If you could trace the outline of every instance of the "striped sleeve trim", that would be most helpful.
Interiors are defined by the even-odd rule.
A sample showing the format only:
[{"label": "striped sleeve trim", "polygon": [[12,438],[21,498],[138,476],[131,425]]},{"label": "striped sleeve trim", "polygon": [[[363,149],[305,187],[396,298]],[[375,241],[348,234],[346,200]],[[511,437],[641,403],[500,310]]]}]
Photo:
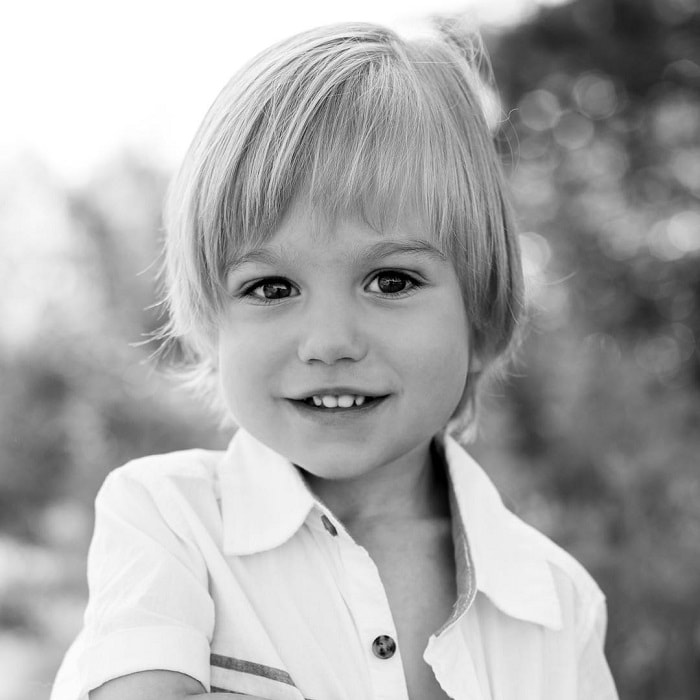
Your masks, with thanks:
[{"label": "striped sleeve trim", "polygon": [[290,685],[295,686],[291,677],[286,671],[258,663],[215,654],[211,654],[210,660],[210,664],[217,667],[258,676]]}]

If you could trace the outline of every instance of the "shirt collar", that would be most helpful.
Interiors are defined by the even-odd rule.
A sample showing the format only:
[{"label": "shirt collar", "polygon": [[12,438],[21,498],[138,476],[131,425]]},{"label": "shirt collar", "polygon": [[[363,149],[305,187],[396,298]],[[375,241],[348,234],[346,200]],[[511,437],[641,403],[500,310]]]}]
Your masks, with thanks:
[{"label": "shirt collar", "polygon": [[494,485],[478,463],[450,436],[445,436],[437,443],[443,450],[450,480],[455,530],[456,560],[466,562],[476,580],[476,589],[486,595],[496,607],[509,616],[557,630],[563,628],[562,615],[544,537],[507,509]]},{"label": "shirt collar", "polygon": [[223,546],[225,554],[238,555],[252,554],[280,546],[294,535],[304,522],[314,505],[315,499],[297,469],[285,458],[263,444],[240,427],[233,438],[219,466],[219,476],[223,525]]},{"label": "shirt collar", "polygon": [[[509,616],[557,629],[562,627],[561,611],[551,570],[540,535],[509,511],[504,505],[494,485],[473,458],[450,436],[442,436],[437,442],[439,452],[444,455],[450,483],[458,578],[467,581],[460,586],[455,612],[443,629],[448,627],[466,612],[477,590],[487,596],[496,607]],[[246,555],[275,548],[290,539],[303,524],[314,507],[326,510],[316,499],[295,467],[286,459],[260,442],[244,430],[239,428],[219,466],[224,552],[231,555]]]}]

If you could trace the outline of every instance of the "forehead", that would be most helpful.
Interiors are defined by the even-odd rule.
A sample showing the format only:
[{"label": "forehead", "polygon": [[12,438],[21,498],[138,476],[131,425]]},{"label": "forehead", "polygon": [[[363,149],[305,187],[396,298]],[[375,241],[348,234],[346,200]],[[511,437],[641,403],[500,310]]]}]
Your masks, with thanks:
[{"label": "forehead", "polygon": [[358,242],[364,241],[370,243],[385,240],[406,240],[432,239],[431,228],[426,218],[412,201],[389,201],[381,202],[369,201],[359,198],[341,207],[329,208],[322,202],[305,193],[294,198],[270,236],[271,241],[305,235],[318,245],[326,245],[339,239],[348,239]]},{"label": "forehead", "polygon": [[377,221],[365,211],[350,211],[331,213],[313,205],[306,196],[295,200],[277,226],[265,237],[237,251],[230,262],[229,270],[248,262],[273,263],[283,261],[302,262],[306,259],[324,259],[352,263],[361,263],[394,255],[406,255],[421,256],[439,262],[447,261],[447,256],[425,221],[425,217],[418,215],[415,207],[396,208],[388,217],[386,209],[382,221]]}]

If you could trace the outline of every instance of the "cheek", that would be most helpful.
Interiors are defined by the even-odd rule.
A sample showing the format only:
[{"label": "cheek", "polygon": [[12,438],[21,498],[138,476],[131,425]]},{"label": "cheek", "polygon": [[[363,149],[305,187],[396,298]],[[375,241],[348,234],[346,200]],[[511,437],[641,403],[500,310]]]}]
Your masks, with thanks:
[{"label": "cheek", "polygon": [[418,384],[432,395],[443,396],[449,401],[454,397],[456,402],[461,396],[469,367],[469,331],[466,316],[460,305],[452,303],[433,307],[432,313],[425,313],[421,323],[406,324],[402,332],[403,338],[401,343],[406,363],[406,370],[412,372]]},{"label": "cheek", "polygon": [[219,380],[221,389],[227,405],[232,412],[237,415],[248,406],[252,406],[256,398],[261,395],[260,389],[270,372],[269,349],[274,349],[274,345],[269,345],[265,352],[261,352],[261,339],[253,333],[247,333],[242,329],[236,333],[224,333],[220,338],[218,348]]},{"label": "cheek", "polygon": [[249,387],[257,387],[258,391],[263,388],[273,386],[288,365],[296,358],[293,336],[287,326],[278,322],[258,323],[248,323],[238,318],[235,323],[226,326],[221,332],[218,345],[218,358],[220,375],[224,390],[231,391],[237,388],[245,390]]},{"label": "cheek", "polygon": [[433,383],[434,388],[440,387],[444,395],[454,397],[458,400],[462,393],[467,377],[469,365],[468,331],[458,326],[453,330],[442,335],[435,334],[428,350],[430,357],[426,357],[425,366],[430,368],[425,377]]}]

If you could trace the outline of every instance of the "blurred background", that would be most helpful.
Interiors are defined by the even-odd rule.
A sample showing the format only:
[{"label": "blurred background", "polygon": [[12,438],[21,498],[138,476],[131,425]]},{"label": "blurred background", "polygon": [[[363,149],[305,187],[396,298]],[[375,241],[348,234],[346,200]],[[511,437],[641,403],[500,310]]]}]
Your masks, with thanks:
[{"label": "blurred background", "polygon": [[0,637],[0,700],[45,700],[60,658],[79,628],[86,596],[85,558],[91,532],[93,498],[107,472],[135,456],[196,446],[224,446],[228,439],[192,400],[165,380],[147,359],[153,347],[141,342],[160,324],[154,281],[161,235],[161,203],[169,177],[209,104],[232,71],[276,38],[319,24],[348,18],[384,22],[400,29],[427,18],[458,41],[466,22],[480,21],[502,98],[499,138],[518,206],[531,302],[529,331],[511,377],[486,395],[482,434],[473,449],[518,513],[575,554],[595,575],[609,599],[608,656],[623,699],[688,700],[700,698],[700,132],[700,6],[696,0],[616,0],[445,2],[294,3],[279,11],[219,0],[92,3],[68,0],[59,4],[29,0],[3,13],[0,48],[3,106],[0,151]]}]

